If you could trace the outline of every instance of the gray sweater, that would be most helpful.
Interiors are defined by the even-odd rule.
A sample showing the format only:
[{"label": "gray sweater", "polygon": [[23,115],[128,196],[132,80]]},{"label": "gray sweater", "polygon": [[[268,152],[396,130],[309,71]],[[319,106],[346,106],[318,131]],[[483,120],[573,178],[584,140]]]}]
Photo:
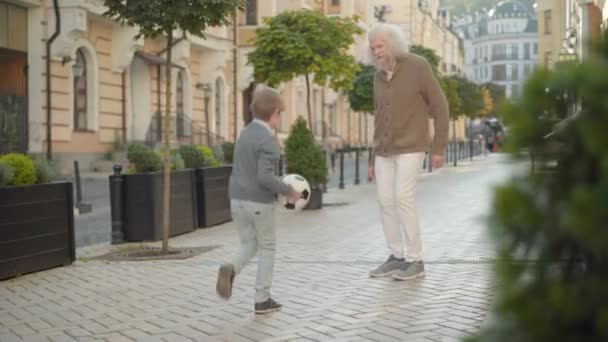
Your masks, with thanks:
[{"label": "gray sweater", "polygon": [[275,199],[275,195],[278,193],[286,195],[289,190],[288,186],[274,175],[274,166],[280,155],[279,149],[269,129],[262,124],[254,120],[245,127],[241,133],[235,145],[233,164],[233,168],[229,184],[229,195],[231,199],[244,200],[263,203],[272,203]]}]

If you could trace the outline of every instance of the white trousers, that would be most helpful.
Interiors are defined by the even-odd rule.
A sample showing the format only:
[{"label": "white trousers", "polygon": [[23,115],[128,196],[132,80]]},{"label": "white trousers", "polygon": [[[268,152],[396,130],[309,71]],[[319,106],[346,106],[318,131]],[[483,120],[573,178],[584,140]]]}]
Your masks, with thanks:
[{"label": "white trousers", "polygon": [[406,261],[420,261],[422,252],[420,230],[418,216],[415,204],[415,192],[417,179],[421,171],[425,153],[410,153],[387,157],[375,156],[375,172],[377,187],[377,196],[379,201],[384,232],[387,245],[391,254],[398,258],[404,258],[404,237],[407,247]]}]

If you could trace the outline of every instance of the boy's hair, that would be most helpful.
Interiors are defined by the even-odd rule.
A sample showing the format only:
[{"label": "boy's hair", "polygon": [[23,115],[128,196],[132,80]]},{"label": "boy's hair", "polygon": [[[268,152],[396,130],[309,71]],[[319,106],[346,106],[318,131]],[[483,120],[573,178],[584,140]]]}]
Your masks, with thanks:
[{"label": "boy's hair", "polygon": [[276,110],[283,111],[285,106],[280,94],[276,89],[269,87],[261,85],[254,92],[253,99],[250,108],[253,113],[254,117],[264,121],[268,121]]}]

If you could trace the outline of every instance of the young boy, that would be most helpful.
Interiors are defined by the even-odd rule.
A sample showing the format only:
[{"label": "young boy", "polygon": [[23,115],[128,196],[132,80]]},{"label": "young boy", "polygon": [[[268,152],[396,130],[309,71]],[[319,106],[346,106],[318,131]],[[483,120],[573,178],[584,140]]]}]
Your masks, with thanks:
[{"label": "young boy", "polygon": [[291,203],[297,201],[302,195],[274,176],[274,164],[281,154],[271,131],[279,124],[279,116],[284,106],[279,94],[275,89],[264,87],[255,92],[251,107],[255,119],[244,128],[235,145],[233,168],[229,184],[229,193],[231,200],[232,217],[237,226],[240,239],[240,248],[232,262],[220,266],[216,289],[219,296],[225,299],[230,299],[234,278],[257,253],[259,258],[255,289],[255,313],[260,314],[280,310],[281,305],[272,299],[270,295],[275,255],[275,242],[274,203],[276,194],[284,194]]}]

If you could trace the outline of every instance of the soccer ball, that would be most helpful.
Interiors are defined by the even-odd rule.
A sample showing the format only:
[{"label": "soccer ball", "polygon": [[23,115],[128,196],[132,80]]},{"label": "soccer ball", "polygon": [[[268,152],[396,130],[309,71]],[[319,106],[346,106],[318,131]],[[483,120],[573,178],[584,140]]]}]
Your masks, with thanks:
[{"label": "soccer ball", "polygon": [[291,185],[294,189],[303,194],[302,198],[294,203],[288,203],[286,197],[280,194],[278,196],[278,201],[279,205],[289,210],[293,210],[300,211],[308,204],[310,196],[311,191],[310,186],[306,179],[300,175],[296,174],[288,174],[283,177],[282,180],[285,184]]}]

